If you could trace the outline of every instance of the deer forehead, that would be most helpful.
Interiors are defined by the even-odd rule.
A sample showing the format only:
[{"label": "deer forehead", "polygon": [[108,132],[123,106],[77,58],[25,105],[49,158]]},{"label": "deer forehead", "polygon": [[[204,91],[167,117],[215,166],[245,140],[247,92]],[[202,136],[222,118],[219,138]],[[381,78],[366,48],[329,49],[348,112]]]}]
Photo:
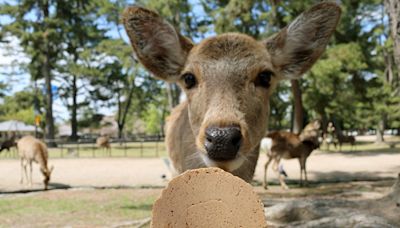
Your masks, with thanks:
[{"label": "deer forehead", "polygon": [[[202,40],[204,41],[193,47],[189,54],[184,68],[184,72],[192,72],[199,77],[208,77],[222,79],[224,76],[229,78],[238,77],[244,80],[253,78],[260,72],[264,70],[273,70],[273,68],[270,55],[267,50],[262,44],[251,37],[243,34],[229,33]],[[240,81],[234,81],[237,83]]]}]

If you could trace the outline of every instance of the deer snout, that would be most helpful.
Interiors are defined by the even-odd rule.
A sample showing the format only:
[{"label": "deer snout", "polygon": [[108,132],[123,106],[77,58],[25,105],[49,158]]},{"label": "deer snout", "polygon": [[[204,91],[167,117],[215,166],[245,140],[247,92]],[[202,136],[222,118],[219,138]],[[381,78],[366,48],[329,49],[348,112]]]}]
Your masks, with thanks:
[{"label": "deer snout", "polygon": [[235,125],[236,126],[220,127],[207,127],[205,134],[205,141],[204,145],[206,150],[209,157],[210,158],[217,161],[221,161],[230,160],[235,158],[240,148],[242,140],[242,133],[241,135],[240,127]]}]

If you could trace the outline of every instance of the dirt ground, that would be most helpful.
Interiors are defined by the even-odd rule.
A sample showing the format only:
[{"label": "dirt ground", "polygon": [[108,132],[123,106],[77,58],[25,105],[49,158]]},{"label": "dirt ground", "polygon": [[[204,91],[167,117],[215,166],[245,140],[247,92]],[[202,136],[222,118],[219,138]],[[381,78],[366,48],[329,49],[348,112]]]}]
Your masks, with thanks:
[{"label": "dirt ground", "polygon": [[[164,158],[91,158],[87,159],[82,158],[78,159],[53,159],[48,162],[55,167],[51,179],[50,188],[84,187],[89,186],[96,187],[119,186],[165,186],[167,182],[161,175],[166,175],[169,179],[170,173]],[[400,153],[388,152],[356,152],[352,153],[346,152],[315,152],[309,158],[307,162],[308,177],[311,182],[324,182],[355,181],[368,181],[387,178],[395,178],[400,171]],[[4,193],[22,190],[28,190],[28,187],[20,184],[21,170],[19,161],[14,159],[2,159],[0,162],[0,193]],[[289,176],[288,183],[297,183],[300,174],[298,160],[283,160],[284,167]],[[264,164],[267,158],[262,154],[257,165],[255,176],[255,182],[262,183]],[[33,180],[34,184],[33,189],[42,187],[42,177],[38,166],[34,163],[33,172]],[[269,171],[269,181],[276,182],[276,174],[272,171],[270,166]]]}]

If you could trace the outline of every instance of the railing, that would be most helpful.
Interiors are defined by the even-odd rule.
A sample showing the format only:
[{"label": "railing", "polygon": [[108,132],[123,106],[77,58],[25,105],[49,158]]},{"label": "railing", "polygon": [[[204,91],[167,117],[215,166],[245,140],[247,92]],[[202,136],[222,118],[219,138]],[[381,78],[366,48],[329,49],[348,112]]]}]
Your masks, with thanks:
[{"label": "railing", "polygon": [[[110,149],[96,146],[96,139],[88,139],[78,140],[78,142],[70,142],[58,139],[52,141],[58,146],[49,148],[48,147],[49,157],[54,158],[85,158],[108,157],[135,157],[139,158],[154,157],[166,156],[166,153],[164,141],[158,141],[151,138],[145,138],[147,139],[135,140],[126,140],[110,139]],[[16,148],[14,147],[9,151],[4,151],[0,154],[0,158],[18,158],[18,154]],[[49,141],[45,142],[49,144]]]}]

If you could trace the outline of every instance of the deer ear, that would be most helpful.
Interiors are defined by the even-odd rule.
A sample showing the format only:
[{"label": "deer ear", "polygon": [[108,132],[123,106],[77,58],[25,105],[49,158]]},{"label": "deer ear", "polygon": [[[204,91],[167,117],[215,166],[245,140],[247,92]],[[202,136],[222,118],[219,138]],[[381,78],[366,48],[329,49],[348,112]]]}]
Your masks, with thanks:
[{"label": "deer ear", "polygon": [[139,60],[148,70],[161,79],[172,82],[177,80],[182,69],[186,61],[187,56],[193,45],[191,41],[178,33],[173,26],[160,17],[158,14],[150,10],[143,8],[134,6],[125,9],[123,15],[123,23],[129,37],[134,50]]},{"label": "deer ear", "polygon": [[341,11],[337,4],[328,2],[315,5],[310,9],[299,16],[290,24],[279,32],[279,33],[265,41],[264,40],[266,47],[271,55],[273,64],[284,78],[289,78],[294,79],[301,76],[304,73],[311,68],[311,67],[321,55],[329,41],[330,38],[335,29],[340,17]]}]

